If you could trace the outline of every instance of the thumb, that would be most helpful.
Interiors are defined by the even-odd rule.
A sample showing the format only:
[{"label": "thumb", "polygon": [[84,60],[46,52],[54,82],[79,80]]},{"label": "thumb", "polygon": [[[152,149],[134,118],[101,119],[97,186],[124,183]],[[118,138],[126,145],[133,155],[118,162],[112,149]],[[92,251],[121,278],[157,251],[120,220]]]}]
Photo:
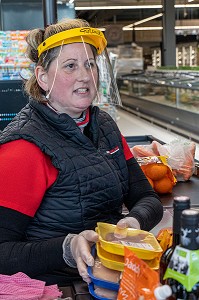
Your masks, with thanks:
[{"label": "thumb", "polygon": [[83,236],[88,242],[92,242],[95,243],[99,240],[99,236],[95,231],[91,230],[85,230],[83,231],[79,234],[79,235]]},{"label": "thumb", "polygon": [[128,225],[125,219],[122,219],[118,221],[117,226],[118,227],[122,229],[126,229],[124,228],[128,227]]}]

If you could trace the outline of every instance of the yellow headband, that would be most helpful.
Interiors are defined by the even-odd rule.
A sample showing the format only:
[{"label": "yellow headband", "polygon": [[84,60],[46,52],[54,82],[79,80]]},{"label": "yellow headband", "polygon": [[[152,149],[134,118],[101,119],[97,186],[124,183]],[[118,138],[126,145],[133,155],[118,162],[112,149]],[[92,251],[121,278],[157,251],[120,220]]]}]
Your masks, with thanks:
[{"label": "yellow headband", "polygon": [[37,49],[38,51],[38,58],[46,50],[60,46],[64,44],[67,44],[83,42],[93,45],[96,49],[98,54],[101,54],[105,48],[107,44],[107,40],[105,38],[103,33],[99,30],[95,28],[88,27],[85,27],[81,28],[76,28],[60,32],[53,35],[48,38],[39,45]]}]

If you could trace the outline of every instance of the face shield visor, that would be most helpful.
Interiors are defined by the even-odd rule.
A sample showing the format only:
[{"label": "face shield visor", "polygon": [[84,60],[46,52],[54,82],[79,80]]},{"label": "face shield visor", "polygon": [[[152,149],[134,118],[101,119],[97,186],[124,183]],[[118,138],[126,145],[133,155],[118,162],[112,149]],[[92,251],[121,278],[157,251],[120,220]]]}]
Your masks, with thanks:
[{"label": "face shield visor", "polygon": [[[107,105],[118,105],[122,106],[121,100],[115,78],[112,65],[106,48],[107,42],[102,32],[96,28],[86,27],[81,28],[76,28],[68,30],[55,34],[48,38],[44,41],[38,46],[38,58],[43,53],[48,50],[56,47],[60,47],[59,53],[57,59],[57,63],[63,47],[63,45],[71,44],[76,43],[83,43],[87,58],[88,55],[85,44],[91,45],[95,48],[97,53],[96,60],[97,67],[98,71],[98,79],[96,80],[96,76],[91,76],[96,90],[96,96],[93,100],[93,104],[99,105],[103,104]],[[55,72],[55,77],[53,83],[56,79],[57,72]],[[92,68],[90,65],[90,71],[92,75]],[[53,87],[52,85],[49,93],[52,91]]]}]

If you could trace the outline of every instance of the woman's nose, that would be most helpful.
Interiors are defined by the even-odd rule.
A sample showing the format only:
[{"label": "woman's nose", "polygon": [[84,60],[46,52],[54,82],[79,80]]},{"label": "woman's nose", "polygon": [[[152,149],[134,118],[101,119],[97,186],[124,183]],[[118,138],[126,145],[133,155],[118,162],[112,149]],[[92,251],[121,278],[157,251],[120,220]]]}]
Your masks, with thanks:
[{"label": "woman's nose", "polygon": [[77,79],[80,81],[89,81],[91,76],[90,71],[90,70],[84,67],[81,67],[79,68],[77,74],[78,72]]}]

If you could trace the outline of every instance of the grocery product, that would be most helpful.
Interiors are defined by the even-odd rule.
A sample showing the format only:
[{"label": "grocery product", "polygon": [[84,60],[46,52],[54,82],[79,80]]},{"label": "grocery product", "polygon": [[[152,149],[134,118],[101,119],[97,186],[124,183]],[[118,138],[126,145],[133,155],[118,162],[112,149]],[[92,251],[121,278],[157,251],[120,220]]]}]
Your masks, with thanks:
[{"label": "grocery product", "polygon": [[24,69],[29,70],[33,68],[33,66],[30,61],[29,61],[25,55],[25,52],[27,45],[25,38],[28,33],[28,31],[24,30],[18,30],[16,31],[0,31],[0,80],[12,80],[21,79],[20,72]]},{"label": "grocery product", "polygon": [[101,262],[97,256],[95,259],[94,267],[93,265],[92,269],[92,273],[94,277],[105,280],[110,281],[115,283],[119,283],[121,272],[110,269],[104,266]]},{"label": "grocery product", "polygon": [[130,249],[135,252],[138,257],[144,260],[150,260],[160,256],[162,249],[157,241],[155,237],[152,233],[146,231],[130,228],[129,227],[127,231],[127,235],[125,238],[119,239],[114,236],[114,233],[116,225],[111,224],[107,223],[99,222],[98,221],[96,230],[99,235],[99,242],[101,247],[108,252],[111,253],[124,256],[124,247],[128,247]]},{"label": "grocery product", "polygon": [[173,234],[172,241],[172,245],[165,250],[161,257],[160,262],[160,281],[163,285],[165,282],[163,279],[166,270],[171,258],[173,252],[176,246],[179,244],[180,240],[180,235],[181,219],[181,215],[183,210],[191,208],[190,207],[190,198],[186,196],[175,196],[173,200],[173,221],[172,236]]},{"label": "grocery product", "polygon": [[173,174],[172,170],[168,164],[167,163],[167,158],[163,156],[152,156],[148,157],[137,157],[137,160],[140,166],[147,178],[151,185],[158,194],[161,194],[172,193],[173,186],[175,185],[177,181]]},{"label": "grocery product", "polygon": [[170,299],[174,299],[199,300],[199,211],[192,209],[187,209],[182,211],[181,218],[181,227],[180,244],[175,247],[164,277],[167,283],[171,287],[172,291],[172,295]]},{"label": "grocery product", "polygon": [[159,276],[157,272],[153,270],[142,260],[137,257],[132,251],[125,247],[125,265],[121,281],[117,299],[120,300],[126,299],[137,300],[141,299],[148,300],[155,300],[154,290],[159,286]]}]

